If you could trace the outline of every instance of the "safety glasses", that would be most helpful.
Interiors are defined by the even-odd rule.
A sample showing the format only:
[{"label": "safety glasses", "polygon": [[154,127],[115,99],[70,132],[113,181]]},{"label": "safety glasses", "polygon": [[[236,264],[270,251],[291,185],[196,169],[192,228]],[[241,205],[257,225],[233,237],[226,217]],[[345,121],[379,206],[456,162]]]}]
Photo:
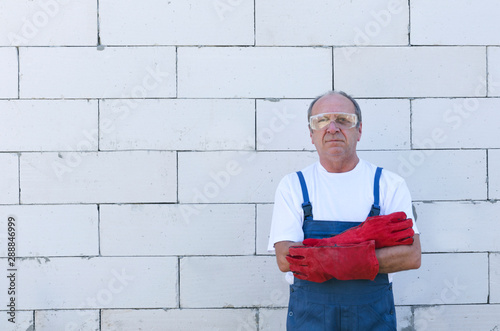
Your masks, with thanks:
[{"label": "safety glasses", "polygon": [[333,121],[338,129],[348,129],[352,128],[357,125],[358,119],[356,114],[348,113],[342,113],[336,112],[334,113],[328,113],[318,114],[310,117],[309,125],[312,130],[320,130],[325,128],[329,126],[332,121]]}]

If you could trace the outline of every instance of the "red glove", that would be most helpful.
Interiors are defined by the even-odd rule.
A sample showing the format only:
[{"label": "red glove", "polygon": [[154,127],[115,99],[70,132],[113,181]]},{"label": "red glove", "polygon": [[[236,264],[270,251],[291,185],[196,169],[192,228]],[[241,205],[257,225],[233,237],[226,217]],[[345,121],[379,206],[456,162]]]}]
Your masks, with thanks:
[{"label": "red glove", "polygon": [[333,278],[340,280],[367,279],[372,280],[376,277],[379,269],[379,265],[375,253],[375,244],[373,240],[358,244],[350,245],[319,247],[291,246],[289,250],[289,254],[286,258],[290,265],[290,269],[297,278],[315,282],[323,282]]},{"label": "red glove", "polygon": [[414,232],[412,228],[412,220],[406,218],[405,212],[397,212],[388,215],[369,217],[364,222],[357,226],[349,229],[335,236],[322,239],[305,239],[302,243],[306,246],[330,246],[342,244],[356,244],[371,240],[375,240],[375,248],[379,248],[384,247],[400,245],[412,245]]}]

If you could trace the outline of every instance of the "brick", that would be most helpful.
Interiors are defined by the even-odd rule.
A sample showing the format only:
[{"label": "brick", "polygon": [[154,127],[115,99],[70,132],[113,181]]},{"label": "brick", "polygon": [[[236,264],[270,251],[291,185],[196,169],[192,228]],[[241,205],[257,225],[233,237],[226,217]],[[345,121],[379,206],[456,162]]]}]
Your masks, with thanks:
[{"label": "brick", "polygon": [[100,235],[101,253],[108,256],[122,255],[126,256],[145,255],[249,255],[255,253],[255,207],[251,205],[135,205],[100,205]]},{"label": "brick", "polygon": [[488,185],[489,193],[488,195],[490,199],[500,199],[500,172],[497,170],[500,169],[500,150],[488,150]]},{"label": "brick", "polygon": [[99,50],[94,47],[44,47],[40,48],[20,48],[21,71],[20,92],[22,98],[133,98],[156,97],[171,97],[176,95],[175,70],[176,56],[174,47],[108,47],[103,50]]},{"label": "brick", "polygon": [[[467,97],[474,96],[478,86],[478,80],[485,80],[486,74],[485,47],[354,47],[334,48],[334,84],[335,88],[344,90],[356,97]],[[455,84],[458,80],[461,84]]]},{"label": "brick", "polygon": [[357,153],[360,157],[401,175],[406,181],[414,200],[483,200],[487,198],[486,172],[486,155],[484,151],[478,150],[414,150],[412,151],[368,151]]},{"label": "brick", "polygon": [[[453,1],[455,0],[448,0],[436,2],[429,0],[411,1],[411,12],[410,40],[412,45],[479,45],[500,44],[500,39],[496,31],[500,30],[500,23],[497,19],[496,15],[500,10],[500,3],[494,0],[490,0],[482,1],[479,6],[472,2],[465,0]],[[446,17],[443,17],[442,13],[446,13]]]},{"label": "brick", "polygon": [[21,201],[26,204],[41,203],[79,203],[176,202],[176,155],[172,152],[147,152],[137,151],[133,152],[70,153],[27,153],[21,155]]},{"label": "brick", "polygon": [[178,150],[223,150],[254,149],[255,133],[255,106],[253,100],[199,100],[177,99],[143,100],[104,100],[100,106],[100,146],[101,150],[129,150],[133,149]]},{"label": "brick", "polygon": [[102,310],[102,331],[121,331],[150,330],[164,330],[166,325],[171,330],[181,331],[204,330],[240,330],[257,331],[257,323],[255,310],[249,309],[171,309],[167,310],[160,309],[156,310]]},{"label": "brick", "polygon": [[35,311],[36,330],[41,331],[66,330],[99,330],[100,319],[99,310],[59,310],[55,311]]},{"label": "brick", "polygon": [[314,145],[312,145],[309,133],[307,118],[307,110],[312,99],[301,99],[297,100],[257,100],[257,150],[314,150]]},{"label": "brick", "polygon": [[257,306],[266,307],[282,307],[288,304],[288,285],[278,268],[274,257],[239,256],[241,257],[186,257],[181,259],[180,270],[180,291],[181,295],[180,300],[181,308],[225,308]]},{"label": "brick", "polygon": [[[86,256],[99,254],[98,221],[97,207],[93,205],[57,205],[35,206],[19,205],[15,206],[0,206],[0,213],[1,217],[0,224],[7,229],[7,217],[13,217],[16,221],[16,232],[19,234],[16,239],[17,245],[17,255],[25,257],[46,256]],[[7,257],[7,245],[0,247],[0,256]]]},{"label": "brick", "polygon": [[102,43],[108,45],[254,45],[254,14],[253,1],[248,0],[238,1],[214,1],[172,0],[168,2],[160,0],[149,0],[141,2],[132,1],[104,0],[99,3],[100,33]]},{"label": "brick", "polygon": [[332,87],[332,54],[330,48],[282,47],[278,48],[266,47],[180,47],[178,51],[178,97],[199,98],[264,98],[268,97],[277,98],[285,97],[302,98],[312,98],[319,92]]},{"label": "brick", "polygon": [[12,100],[8,101],[0,101],[0,129],[6,136],[15,138],[0,141],[0,150],[7,151],[58,151],[62,150],[73,151],[93,150],[98,151],[98,106],[97,101],[69,100]]},{"label": "brick", "polygon": [[97,2],[93,0],[76,1],[55,0],[29,1],[3,0],[0,5],[0,46],[70,46],[97,45]]},{"label": "brick", "polygon": [[374,99],[376,100],[358,100],[362,113],[362,134],[361,139],[358,143],[357,150],[407,149],[410,145],[410,103],[406,100]]},{"label": "brick", "polygon": [[[178,261],[176,257],[148,257],[136,258],[130,257],[116,258],[101,257],[95,258],[80,258],[74,257],[52,258],[45,258],[28,259],[20,258],[16,259],[16,266],[18,270],[16,282],[19,287],[17,295],[17,309],[22,310],[85,309],[109,308],[173,308],[178,306]],[[8,277],[1,277],[0,284],[4,289],[8,288]],[[8,301],[7,291],[1,292],[0,297],[3,303]],[[7,264],[6,259],[1,259],[3,264]]]},{"label": "brick", "polygon": [[306,45],[310,46],[325,45],[408,45],[408,3],[401,0],[380,0],[367,2],[359,1],[349,1],[345,0],[334,2],[323,0],[316,0],[305,2],[296,1],[291,4],[284,0],[274,1],[256,0],[256,45]]},{"label": "brick", "polygon": [[268,254],[267,249],[269,238],[273,209],[273,204],[266,204],[264,205],[257,205],[257,227],[256,246],[257,254]]},{"label": "brick", "polygon": [[18,60],[17,49],[13,48],[0,48],[0,98],[18,98]]},{"label": "brick", "polygon": [[500,313],[500,305],[451,305],[447,306],[415,307],[415,330],[437,330],[444,331],[467,330],[498,330],[500,327],[498,317]]},{"label": "brick", "polygon": [[488,57],[488,96],[500,96],[500,47],[488,47],[487,55]]},{"label": "brick", "polygon": [[276,308],[271,309],[265,308],[259,310],[259,331],[286,331],[287,309],[285,308],[280,308],[276,309]]},{"label": "brick", "polygon": [[8,312],[3,311],[1,312],[4,316],[4,318],[0,319],[0,329],[6,331],[19,331],[34,330],[34,315],[33,311],[16,311],[15,314],[14,324],[8,320],[11,316],[6,314]]},{"label": "brick", "polygon": [[500,244],[497,239],[497,235],[500,231],[500,225],[496,218],[500,213],[500,204],[479,201],[475,202],[441,202],[417,203],[416,206],[418,217],[418,227],[422,234],[421,238],[422,248],[424,252],[477,252],[500,251]]},{"label": "brick", "polygon": [[490,267],[489,271],[490,275],[490,303],[500,303],[500,253],[490,253]]},{"label": "brick", "polygon": [[397,326],[397,330],[400,331],[404,331],[411,330],[411,326],[413,325],[412,320],[413,322],[413,314],[410,306],[397,306],[396,308]]},{"label": "brick", "polygon": [[497,110],[500,106],[500,99],[477,98],[457,99],[428,99],[414,100],[412,103],[412,140],[414,148],[423,148],[427,149],[444,148],[493,148],[498,147],[495,133],[500,130],[499,117]]},{"label": "brick", "polygon": [[0,204],[15,204],[19,203],[19,175],[18,156],[15,154],[10,154],[0,153],[0,173],[4,174],[0,184]]},{"label": "brick", "polygon": [[273,202],[276,188],[282,177],[291,172],[299,170],[312,163],[317,159],[316,153],[306,152],[289,152],[271,153],[263,152],[259,153],[242,151],[244,152],[187,152],[179,153],[179,201],[183,203],[214,203],[221,202],[225,203],[252,202],[260,203]]},{"label": "brick", "polygon": [[444,305],[467,304],[475,304],[486,303],[488,299],[488,254],[484,253],[457,253],[453,254],[422,254],[422,264],[420,269],[396,273],[393,280],[395,301],[396,305]]}]

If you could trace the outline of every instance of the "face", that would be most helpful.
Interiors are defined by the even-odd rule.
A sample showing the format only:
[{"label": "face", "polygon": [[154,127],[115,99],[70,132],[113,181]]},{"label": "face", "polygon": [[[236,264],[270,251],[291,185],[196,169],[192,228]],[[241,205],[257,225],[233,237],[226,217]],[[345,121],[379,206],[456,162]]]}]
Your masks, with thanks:
[{"label": "face", "polygon": [[[312,130],[310,134],[312,141],[318,152],[321,161],[331,160],[340,161],[357,161],[356,148],[357,143],[360,139],[361,135],[361,123],[356,127],[348,129],[340,129],[336,127],[334,121],[324,128],[319,130]],[[355,107],[349,99],[339,94],[327,95],[318,100],[313,106],[311,115],[339,112],[344,113],[355,113]]]}]

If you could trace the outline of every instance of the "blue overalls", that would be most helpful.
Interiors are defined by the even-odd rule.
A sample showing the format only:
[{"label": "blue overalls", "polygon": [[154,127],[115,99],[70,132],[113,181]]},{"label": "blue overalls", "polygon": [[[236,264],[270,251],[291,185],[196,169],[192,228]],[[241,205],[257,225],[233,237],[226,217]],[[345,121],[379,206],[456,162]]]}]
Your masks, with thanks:
[{"label": "blue overalls", "polygon": [[[396,318],[392,287],[387,274],[378,274],[374,281],[366,280],[354,280],[344,281],[332,279],[323,283],[317,283],[294,278],[294,284],[290,286],[290,296],[287,321],[287,331],[396,331]],[[302,174],[299,170],[298,174],[304,200],[302,207],[304,211],[304,218],[303,229],[305,238],[324,238],[333,236],[360,224],[360,222],[328,221],[321,221],[313,220],[312,207],[309,198],[306,184]],[[374,181],[374,203],[368,216],[378,216],[380,211],[379,202],[379,181],[382,168],[377,168]]]}]

